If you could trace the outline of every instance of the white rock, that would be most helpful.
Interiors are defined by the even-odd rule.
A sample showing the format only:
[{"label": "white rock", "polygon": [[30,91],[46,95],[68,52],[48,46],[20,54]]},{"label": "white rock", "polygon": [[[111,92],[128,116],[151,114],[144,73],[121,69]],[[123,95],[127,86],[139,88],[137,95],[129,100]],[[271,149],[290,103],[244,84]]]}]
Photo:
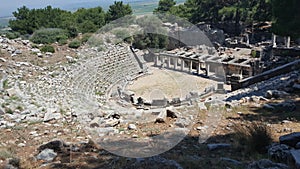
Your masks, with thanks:
[{"label": "white rock", "polygon": [[132,130],[136,130],[137,128],[135,124],[129,124],[128,127],[128,129]]},{"label": "white rock", "polygon": [[7,89],[8,96],[13,96],[17,94],[17,91],[13,88],[9,88],[11,89]]},{"label": "white rock", "polygon": [[43,160],[49,162],[53,161],[54,159],[57,155],[58,154],[53,151],[55,150],[49,149],[45,149],[37,155],[37,159],[39,160]]},{"label": "white rock", "polygon": [[8,61],[6,59],[2,58],[0,58],[0,61],[4,62]]},{"label": "white rock", "polygon": [[101,125],[99,124],[101,119],[99,118],[101,117],[97,117],[93,119],[90,123],[91,124],[89,124],[91,128],[98,127]]},{"label": "white rock", "polygon": [[25,147],[27,145],[23,143],[20,143],[16,146],[21,147]]},{"label": "white rock", "polygon": [[42,58],[43,56],[43,54],[41,53],[37,53],[37,56]]},{"label": "white rock", "polygon": [[41,53],[40,49],[37,48],[33,48],[32,50],[31,48],[31,52],[37,53]]},{"label": "white rock", "polygon": [[53,120],[57,120],[62,118],[62,115],[60,113],[56,113],[57,111],[57,109],[55,108],[49,108],[48,107],[47,112],[44,117],[44,120],[42,121],[47,122]]}]

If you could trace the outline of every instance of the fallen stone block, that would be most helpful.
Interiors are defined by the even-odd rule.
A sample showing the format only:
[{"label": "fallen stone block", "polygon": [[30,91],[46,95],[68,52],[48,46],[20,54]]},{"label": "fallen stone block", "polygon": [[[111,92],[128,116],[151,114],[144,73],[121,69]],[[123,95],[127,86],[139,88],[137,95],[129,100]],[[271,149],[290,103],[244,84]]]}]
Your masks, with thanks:
[{"label": "fallen stone block", "polygon": [[291,147],[295,147],[298,142],[300,142],[300,132],[295,132],[290,134],[284,135],[279,137],[279,140],[281,144],[285,144],[291,146]]}]

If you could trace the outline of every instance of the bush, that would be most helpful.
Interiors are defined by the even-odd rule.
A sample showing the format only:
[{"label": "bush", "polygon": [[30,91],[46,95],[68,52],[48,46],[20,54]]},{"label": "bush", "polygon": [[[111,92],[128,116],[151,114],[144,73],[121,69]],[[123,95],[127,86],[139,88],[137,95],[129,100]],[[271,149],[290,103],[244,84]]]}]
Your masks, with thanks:
[{"label": "bush", "polygon": [[72,40],[74,41],[70,42],[68,46],[71,48],[79,48],[81,44],[82,43],[78,40]]},{"label": "bush", "polygon": [[46,45],[44,46],[40,49],[42,53],[43,52],[46,53],[44,52],[49,52],[54,53],[55,51],[54,47],[50,45]]},{"label": "bush", "polygon": [[6,35],[7,38],[11,39],[15,39],[19,37],[20,35],[20,33],[16,32],[7,32]]},{"label": "bush", "polygon": [[50,28],[46,29],[42,29],[35,31],[30,40],[35,43],[40,44],[48,44],[61,41],[61,40],[65,40],[68,39],[68,34],[66,30],[55,28]]},{"label": "bush", "polygon": [[91,34],[87,33],[85,35],[84,33],[81,39],[81,43],[84,43],[88,41],[91,36]]},{"label": "bush", "polygon": [[253,122],[246,125],[244,125],[236,124],[234,127],[235,135],[239,145],[241,146],[245,146],[247,151],[252,152],[265,153],[267,150],[267,146],[271,144],[272,140],[272,136],[270,128],[264,124],[255,122]]}]

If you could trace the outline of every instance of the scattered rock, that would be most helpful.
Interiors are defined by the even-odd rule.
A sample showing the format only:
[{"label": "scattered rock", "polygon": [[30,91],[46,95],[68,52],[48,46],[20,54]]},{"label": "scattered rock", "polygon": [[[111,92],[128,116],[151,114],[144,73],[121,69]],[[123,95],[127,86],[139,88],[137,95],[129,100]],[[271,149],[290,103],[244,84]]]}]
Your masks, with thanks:
[{"label": "scattered rock", "polygon": [[15,50],[14,54],[22,54],[22,51],[20,50]]},{"label": "scattered rock", "polygon": [[5,110],[1,107],[0,108],[0,115],[1,115],[5,114]]},{"label": "scattered rock", "polygon": [[45,55],[48,56],[52,56],[54,54],[50,52],[46,52]]},{"label": "scattered rock", "polygon": [[95,118],[91,121],[89,125],[90,125],[91,128],[98,127],[100,126],[100,119],[101,121],[100,117],[97,117]]},{"label": "scattered rock", "polygon": [[279,140],[281,144],[285,144],[291,146],[291,147],[295,147],[298,142],[300,142],[300,132],[295,132],[290,134],[284,135],[279,137]]},{"label": "scattered rock", "polygon": [[[207,110],[207,108],[204,103],[205,102],[202,102],[198,103],[198,106],[200,110]],[[226,104],[227,104],[227,103],[226,102]]]},{"label": "scattered rock", "polygon": [[274,143],[276,144],[272,144],[268,149],[268,154],[270,158],[276,161],[286,163],[291,159],[290,147],[284,144],[280,144]]},{"label": "scattered rock", "polygon": [[57,120],[62,118],[61,114],[60,113],[56,113],[57,111],[57,109],[55,108],[48,108],[43,120],[44,122],[48,122],[52,120]]},{"label": "scattered rock", "polygon": [[179,117],[178,116],[176,112],[171,110],[167,110],[167,117],[175,118]]},{"label": "scattered rock", "polygon": [[47,149],[49,148],[45,149],[37,155],[37,159],[39,160],[43,160],[47,162],[50,162],[54,160],[54,159],[57,155],[57,153],[56,153],[51,149]]},{"label": "scattered rock", "polygon": [[38,54],[37,52],[37,56],[41,58],[43,57],[43,54],[39,52]]},{"label": "scattered rock", "polygon": [[181,128],[183,128],[187,127],[190,123],[191,122],[187,119],[183,118],[180,118],[176,120],[175,125]]},{"label": "scattered rock", "polygon": [[41,53],[40,49],[37,48],[33,48],[32,50],[31,48],[31,52],[37,53]]},{"label": "scattered rock", "polygon": [[300,90],[300,84],[295,84],[291,87],[293,87],[293,89],[298,90]]},{"label": "scattered rock", "polygon": [[8,89],[7,90],[8,97],[9,95],[10,97],[16,95],[17,93],[16,89],[12,88]]},{"label": "scattered rock", "polygon": [[75,60],[74,58],[70,56],[66,56],[67,61],[70,63],[75,63],[76,62],[76,58]]},{"label": "scattered rock", "polygon": [[120,120],[118,119],[109,119],[105,121],[105,127],[113,127],[119,124],[120,122]]},{"label": "scattered rock", "polygon": [[262,160],[252,162],[252,163],[248,165],[247,169],[290,169],[287,165],[280,163],[275,163],[270,160],[266,159],[262,159]]},{"label": "scattered rock", "polygon": [[161,110],[156,118],[155,123],[164,123],[166,119],[167,115],[166,111],[164,110],[162,110],[162,112]]},{"label": "scattered rock", "polygon": [[264,104],[263,107],[264,109],[271,110],[269,111],[275,110],[275,107],[274,107],[269,104]]},{"label": "scattered rock", "polygon": [[136,130],[137,128],[135,124],[129,124],[128,127],[129,130]]},{"label": "scattered rock", "polygon": [[132,137],[133,138],[138,138],[138,135],[137,134],[133,134]]},{"label": "scattered rock", "polygon": [[291,154],[293,158],[293,159],[295,162],[296,169],[300,169],[300,150],[291,150]]},{"label": "scattered rock", "polygon": [[295,147],[296,149],[300,149],[300,142],[298,142]]},{"label": "scattered rock", "polygon": [[20,143],[16,146],[21,147],[25,147],[27,145],[23,143]]},{"label": "scattered rock", "polygon": [[51,149],[57,152],[62,150],[62,149],[64,146],[64,142],[59,140],[56,140],[49,142],[40,146],[38,149],[40,151],[44,150],[45,149]]},{"label": "scattered rock", "polygon": [[224,157],[220,158],[221,161],[223,161],[227,162],[236,166],[242,165],[242,162],[232,159]]},{"label": "scattered rock", "polygon": [[231,147],[231,144],[221,143],[217,143],[215,144],[207,144],[208,149],[211,151],[221,149],[227,149]]},{"label": "scattered rock", "polygon": [[5,62],[7,62],[7,60],[3,58],[0,58],[0,61]]},{"label": "scattered rock", "polygon": [[288,95],[289,94],[283,91],[275,90],[268,90],[265,95],[265,96],[267,99],[276,98],[281,98]]}]

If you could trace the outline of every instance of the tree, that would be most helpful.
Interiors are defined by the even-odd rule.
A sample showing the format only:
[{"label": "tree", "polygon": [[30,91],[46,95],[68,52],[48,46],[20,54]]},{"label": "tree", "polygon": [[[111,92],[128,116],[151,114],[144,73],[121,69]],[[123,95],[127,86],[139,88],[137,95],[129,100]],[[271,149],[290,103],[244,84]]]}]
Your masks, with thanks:
[{"label": "tree", "polygon": [[273,15],[272,29],[275,34],[283,36],[290,36],[294,38],[299,38],[300,36],[300,10],[299,12],[300,1],[298,0],[283,0],[285,1],[277,0],[273,0],[271,1],[272,5],[272,17]]},{"label": "tree", "polygon": [[130,5],[129,4],[125,5],[124,5],[122,1],[115,1],[113,5],[110,5],[108,10],[106,14],[106,22],[108,22],[118,19],[127,15],[131,15],[132,14],[132,10]]},{"label": "tree", "polygon": [[176,2],[173,0],[160,0],[157,8],[154,9],[154,13],[165,13],[169,11],[170,11],[171,8],[176,5]]},{"label": "tree", "polygon": [[89,33],[97,31],[100,28],[105,24],[105,13],[101,7],[97,7],[95,8],[86,9],[84,8],[79,9],[73,14],[75,15],[75,19],[78,29],[81,33]]},{"label": "tree", "polygon": [[31,23],[30,20],[31,15],[30,13],[30,9],[25,6],[22,7],[17,9],[17,11],[13,12],[13,14],[15,18],[14,20],[10,20],[9,23],[9,25],[13,31],[16,31],[22,34],[32,34],[36,28],[35,27],[35,22]]}]

